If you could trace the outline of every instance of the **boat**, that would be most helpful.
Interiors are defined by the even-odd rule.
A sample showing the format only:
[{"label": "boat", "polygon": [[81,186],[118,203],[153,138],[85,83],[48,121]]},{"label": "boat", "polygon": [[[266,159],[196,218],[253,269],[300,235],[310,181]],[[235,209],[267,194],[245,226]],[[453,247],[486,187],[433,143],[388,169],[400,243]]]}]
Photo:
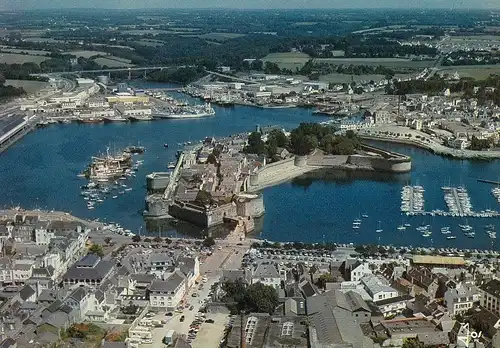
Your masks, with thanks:
[{"label": "boat", "polygon": [[354,222],[357,223],[361,223],[361,219],[355,219]]},{"label": "boat", "polygon": [[145,147],[141,146],[127,146],[124,151],[129,153],[136,154],[140,154],[145,152]]},{"label": "boat", "polygon": [[378,233],[379,233],[383,232],[383,228],[382,230],[381,228],[380,224],[381,226],[381,221],[378,222],[378,227],[375,232]]},{"label": "boat", "polygon": [[169,162],[168,166],[166,167],[169,169],[174,169],[176,166],[175,162]]},{"label": "boat", "polygon": [[108,123],[113,122],[124,122],[128,121],[128,119],[118,115],[114,115],[112,116],[107,116],[103,117],[104,121],[104,122]]},{"label": "boat", "polygon": [[113,199],[115,199],[119,197],[115,195],[116,196],[112,196]]},{"label": "boat", "polygon": [[80,117],[78,120],[79,123],[88,123],[92,124],[93,123],[100,123],[104,120],[102,118],[86,117]]},{"label": "boat", "polygon": [[397,230],[403,231],[401,230],[406,230],[406,226],[402,225],[399,225],[397,228]]},{"label": "boat", "polygon": [[359,229],[360,227],[360,225],[357,225],[353,224],[352,228],[355,229]]},{"label": "boat", "polygon": [[203,117],[211,116],[215,115],[215,110],[211,107],[210,103],[200,106],[182,107],[180,111],[168,109],[169,110],[154,109],[154,117],[157,118],[180,119],[198,118]]},{"label": "boat", "polygon": [[168,148],[169,146],[166,142],[164,145],[165,148]]},{"label": "boat", "polygon": [[149,115],[132,115],[128,117],[131,122],[145,121],[149,121],[153,120],[153,116]]},{"label": "boat", "polygon": [[131,188],[126,188],[125,191],[131,191],[133,189]]},{"label": "boat", "polygon": [[452,240],[458,238],[455,236],[448,236],[446,237],[448,240]]},{"label": "boat", "polygon": [[363,218],[368,218],[368,215],[367,214],[363,214],[362,217]]}]

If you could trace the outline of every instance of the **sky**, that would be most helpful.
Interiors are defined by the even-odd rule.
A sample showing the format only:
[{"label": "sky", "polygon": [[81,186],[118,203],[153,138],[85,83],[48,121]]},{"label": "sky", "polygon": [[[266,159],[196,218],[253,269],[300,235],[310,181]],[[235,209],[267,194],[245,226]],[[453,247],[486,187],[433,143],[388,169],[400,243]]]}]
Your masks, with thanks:
[{"label": "sky", "polygon": [[0,0],[0,10],[9,10],[39,9],[58,8],[98,8],[121,9],[158,8],[213,8],[258,9],[281,8],[285,9],[296,8],[438,8],[459,9],[463,8],[494,9],[500,9],[500,0],[181,0],[68,0]]}]

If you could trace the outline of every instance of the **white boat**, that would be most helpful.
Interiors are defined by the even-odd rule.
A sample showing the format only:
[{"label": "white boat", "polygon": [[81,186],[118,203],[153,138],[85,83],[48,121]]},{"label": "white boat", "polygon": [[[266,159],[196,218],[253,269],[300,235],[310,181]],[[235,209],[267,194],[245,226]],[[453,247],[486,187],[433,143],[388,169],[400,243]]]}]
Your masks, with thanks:
[{"label": "white boat", "polygon": [[368,218],[368,215],[367,214],[363,214],[362,217],[363,218]]},{"label": "white boat", "polygon": [[375,232],[377,233],[379,233],[383,232],[383,229],[381,229],[381,223],[379,220],[378,225],[378,230],[377,228]]},{"label": "white boat", "polygon": [[401,231],[406,229],[406,226],[402,225],[400,225],[397,227],[398,228],[396,229]]},{"label": "white boat", "polygon": [[446,238],[449,240],[455,239],[458,237],[454,236],[447,236]]},{"label": "white boat", "polygon": [[119,196],[112,196],[113,199],[115,199]]},{"label": "white boat", "polygon": [[197,118],[211,116],[215,115],[215,111],[210,104],[206,104],[203,106],[188,107],[179,112],[171,111],[169,110],[165,111],[157,109],[154,109],[153,116],[156,118],[182,119]]},{"label": "white boat", "polygon": [[126,188],[125,191],[131,191],[133,189],[131,188]]}]

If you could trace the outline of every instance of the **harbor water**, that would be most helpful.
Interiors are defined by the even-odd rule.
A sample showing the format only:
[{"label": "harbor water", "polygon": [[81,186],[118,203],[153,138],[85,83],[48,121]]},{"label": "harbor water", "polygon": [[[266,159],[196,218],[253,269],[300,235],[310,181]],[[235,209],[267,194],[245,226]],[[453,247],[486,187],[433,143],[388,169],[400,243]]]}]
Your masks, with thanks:
[{"label": "harbor water", "polygon": [[[146,232],[142,214],[144,208],[146,173],[166,171],[168,163],[175,160],[175,154],[185,142],[196,142],[208,136],[220,137],[253,130],[258,125],[280,125],[290,130],[301,122],[323,121],[328,118],[312,115],[311,109],[263,109],[241,106],[225,108],[215,106],[216,116],[184,120],[162,120],[147,122],[96,124],[58,124],[32,132],[2,154],[0,162],[0,206],[64,210],[78,217],[118,223],[129,230]],[[447,211],[442,186],[463,186],[467,188],[474,211],[489,209],[500,210],[500,206],[490,192],[494,185],[477,182],[477,178],[497,180],[500,173],[500,161],[483,162],[455,160],[434,155],[424,150],[393,144],[379,143],[375,145],[410,155],[413,162],[412,173],[396,175],[379,173],[330,171],[310,173],[303,177],[263,190],[266,213],[257,224],[256,237],[281,241],[377,243],[398,245],[453,246],[464,248],[496,248],[484,230],[484,225],[492,224],[500,231],[499,217],[486,219],[419,216],[407,217],[400,212],[401,190],[404,185],[420,185],[424,187],[424,210],[441,209]],[[92,156],[110,149],[120,149],[138,143],[146,148],[146,152],[133,158],[144,161],[134,177],[128,177],[125,182],[129,190],[115,199],[107,199],[90,211],[85,201],[80,194],[80,187],[88,182],[78,176],[90,162]],[[475,228],[476,238],[466,238],[457,226],[467,223]],[[155,223],[151,233],[165,235],[181,232]],[[426,238],[414,229],[421,224],[429,224],[433,234]],[[449,226],[458,239],[448,240],[440,232],[441,226]],[[353,219],[362,219],[360,229],[352,230]],[[395,229],[403,223],[412,225],[403,231]],[[157,89],[166,85],[154,85]]]}]

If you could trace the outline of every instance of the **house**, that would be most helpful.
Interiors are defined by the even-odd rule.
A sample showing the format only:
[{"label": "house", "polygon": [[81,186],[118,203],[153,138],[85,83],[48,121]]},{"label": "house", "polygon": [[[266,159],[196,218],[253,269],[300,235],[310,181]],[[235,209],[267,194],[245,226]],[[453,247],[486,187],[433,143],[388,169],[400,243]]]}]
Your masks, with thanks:
[{"label": "house", "polygon": [[480,300],[480,305],[484,308],[498,316],[500,316],[500,280],[494,279],[479,287],[480,293],[481,291],[482,296]]},{"label": "house", "polygon": [[275,155],[275,159],[280,160],[286,159],[289,155],[289,151],[287,151],[287,149],[279,147],[277,147]]},{"label": "house", "polygon": [[367,303],[362,299],[360,295],[352,291],[349,291],[345,293],[339,290],[331,290],[319,295],[306,299],[306,312],[308,316],[310,316],[320,312],[325,308],[329,307],[332,309],[344,311],[344,317],[348,314],[355,321],[359,323],[365,323],[370,321],[371,317],[371,310]]},{"label": "house", "polygon": [[446,306],[449,312],[453,316],[463,313],[467,311],[473,307],[474,299],[474,295],[470,289],[470,288],[462,284],[458,284],[456,288],[448,288],[444,296]]},{"label": "house", "polygon": [[384,342],[385,345],[401,346],[405,340],[411,338],[415,339],[419,337],[423,337],[427,338],[432,336],[439,337],[439,342],[446,345],[450,342],[447,333],[440,331],[432,322],[425,319],[415,318],[405,318],[403,319],[395,319],[382,321],[381,324],[390,338],[389,342]]},{"label": "house", "polygon": [[360,262],[359,260],[351,259],[346,259],[340,268],[340,271],[345,280],[350,281],[358,281],[362,278],[373,273],[368,262]]},{"label": "house", "polygon": [[251,280],[252,285],[259,282],[265,285],[272,286],[277,290],[281,288],[281,277],[275,265],[273,264],[268,264],[260,263],[253,272]]},{"label": "house", "polygon": [[163,274],[170,269],[174,267],[174,261],[172,257],[166,253],[151,253],[148,260],[149,266],[149,273],[156,275],[157,278],[162,278]]},{"label": "house", "polygon": [[408,302],[414,298],[410,295],[406,294],[399,296],[393,297],[378,301],[376,304],[382,313],[384,317],[387,317],[397,315],[403,312],[407,307]]},{"label": "house", "polygon": [[188,288],[194,285],[196,281],[200,275],[200,267],[198,257],[190,258],[192,257],[179,257],[176,262],[178,269],[184,274],[187,280],[187,284]]},{"label": "house", "polygon": [[151,308],[160,308],[168,310],[174,310],[179,304],[186,293],[187,289],[187,278],[180,272],[175,270],[165,281],[161,280],[154,280],[148,289]]},{"label": "house", "polygon": [[371,339],[365,336],[361,328],[360,323],[366,323],[370,321],[370,309],[362,299],[356,294],[352,292],[345,294],[338,290],[332,290],[320,295],[308,298],[306,304],[308,319],[310,324],[308,332],[308,338],[312,347],[368,347],[373,346]]},{"label": "house", "polygon": [[111,261],[101,260],[101,258],[94,254],[88,254],[79,261],[74,264],[63,276],[63,283],[68,286],[83,285],[94,286],[96,287],[100,285],[102,281],[108,277],[114,267],[114,263]]},{"label": "house", "polygon": [[373,302],[378,303],[376,302],[380,301],[396,297],[398,296],[398,291],[389,286],[384,284],[381,279],[375,276],[366,276],[361,279],[361,283],[362,283],[365,289],[370,296]]},{"label": "house", "polygon": [[150,274],[136,273],[138,274],[134,274],[130,275],[131,281],[132,279],[133,287],[136,289],[142,289],[144,290],[148,288],[156,278],[154,274]]},{"label": "house", "polygon": [[407,272],[406,277],[407,280],[421,288],[433,298],[434,298],[438,288],[438,281],[436,275],[431,272],[428,268],[424,267],[414,267]]}]

